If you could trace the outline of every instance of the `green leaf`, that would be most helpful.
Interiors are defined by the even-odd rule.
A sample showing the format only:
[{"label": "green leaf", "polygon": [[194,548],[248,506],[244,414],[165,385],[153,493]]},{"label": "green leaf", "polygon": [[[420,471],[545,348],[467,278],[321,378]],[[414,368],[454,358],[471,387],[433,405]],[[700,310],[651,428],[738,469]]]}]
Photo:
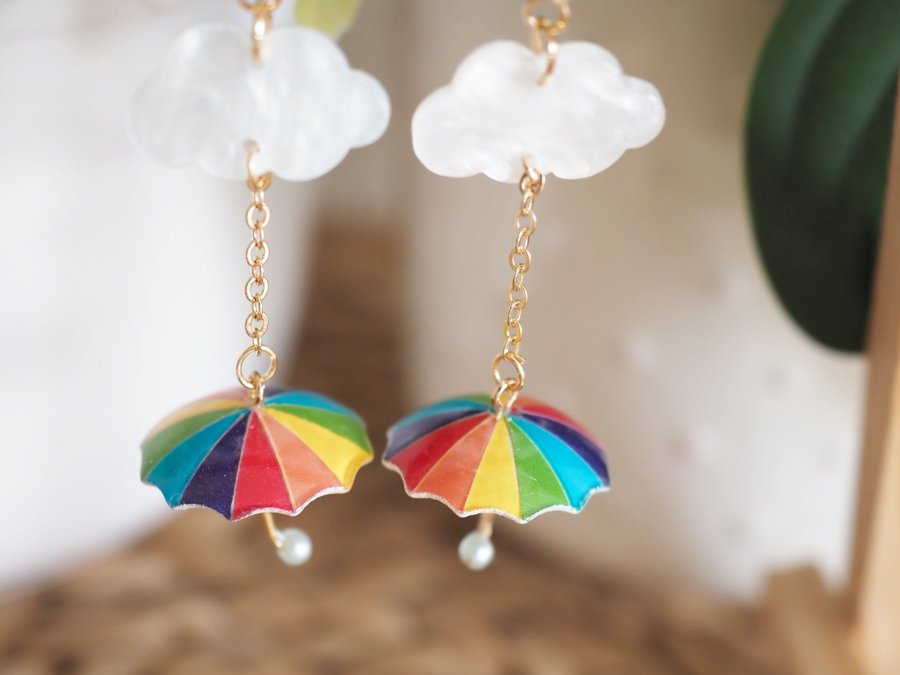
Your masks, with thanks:
[{"label": "green leaf", "polygon": [[338,38],[350,28],[357,14],[362,0],[296,0],[295,9],[295,20],[300,25],[312,28],[324,33],[334,38]]},{"label": "green leaf", "polygon": [[853,351],[862,349],[868,316],[873,269],[887,179],[887,170],[900,59],[900,3],[896,0],[790,0],[775,26],[760,61],[753,88],[746,130],[746,154],[748,185],[756,241],[767,272],[781,302],[797,323],[812,337],[835,349]]}]

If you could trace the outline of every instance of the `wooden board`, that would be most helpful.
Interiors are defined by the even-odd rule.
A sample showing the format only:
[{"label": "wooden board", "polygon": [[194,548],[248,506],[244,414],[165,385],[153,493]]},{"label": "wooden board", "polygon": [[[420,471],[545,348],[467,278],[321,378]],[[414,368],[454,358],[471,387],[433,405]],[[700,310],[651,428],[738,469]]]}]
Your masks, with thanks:
[{"label": "wooden board", "polygon": [[872,675],[897,675],[900,671],[900,528],[900,103],[896,111],[891,170],[875,284],[871,326],[868,340],[869,378],[864,419],[865,431],[859,482],[858,506],[849,601],[851,619],[855,621],[858,644]]}]

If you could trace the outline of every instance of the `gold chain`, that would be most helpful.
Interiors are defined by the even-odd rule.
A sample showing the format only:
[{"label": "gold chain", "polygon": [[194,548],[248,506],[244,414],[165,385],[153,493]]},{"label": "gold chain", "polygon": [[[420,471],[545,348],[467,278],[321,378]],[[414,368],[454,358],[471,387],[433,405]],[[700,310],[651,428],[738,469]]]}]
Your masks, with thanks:
[{"label": "gold chain", "polygon": [[567,28],[572,16],[572,10],[569,0],[551,0],[557,11],[556,17],[550,18],[536,13],[536,9],[547,0],[526,0],[523,10],[523,16],[531,31],[531,43],[533,51],[537,54],[546,54],[547,60],[546,68],[538,82],[542,86],[554,71],[557,60],[559,48],[558,37]]},{"label": "gold chain", "polygon": [[[274,376],[277,369],[277,357],[273,350],[262,343],[262,339],[268,330],[269,320],[263,308],[263,302],[268,292],[268,282],[265,276],[264,265],[269,257],[269,247],[265,240],[265,229],[270,220],[270,210],[265,201],[265,191],[271,186],[272,172],[256,175],[253,166],[258,147],[253,143],[249,148],[247,162],[247,185],[253,196],[253,200],[246,210],[245,221],[252,233],[252,239],[246,250],[245,259],[251,270],[251,275],[244,287],[245,296],[250,303],[251,309],[245,321],[245,330],[252,344],[242,353],[237,362],[236,371],[238,379],[242,385],[251,391],[251,397],[257,402],[262,401],[265,384]],[[252,355],[268,357],[270,367],[262,374],[255,370],[247,377],[244,373],[244,365],[247,358]]]},{"label": "gold chain", "polygon": [[[520,207],[515,219],[517,233],[515,243],[508,257],[508,262],[514,276],[507,292],[508,308],[504,329],[504,342],[501,350],[493,360],[492,371],[497,387],[493,396],[495,408],[500,415],[507,413],[525,385],[524,357],[520,353],[520,346],[523,336],[522,317],[528,302],[528,294],[525,284],[525,277],[531,266],[532,260],[529,244],[539,222],[533,209],[535,198],[542,192],[546,177],[523,159],[524,172],[519,184],[521,199]],[[512,367],[512,375],[504,375],[501,370],[505,364]]]}]

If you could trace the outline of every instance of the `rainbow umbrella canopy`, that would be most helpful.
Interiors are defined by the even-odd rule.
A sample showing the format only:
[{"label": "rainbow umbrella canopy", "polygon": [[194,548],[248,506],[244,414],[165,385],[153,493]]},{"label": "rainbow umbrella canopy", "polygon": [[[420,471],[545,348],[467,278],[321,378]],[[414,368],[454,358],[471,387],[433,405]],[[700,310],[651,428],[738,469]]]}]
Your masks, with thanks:
[{"label": "rainbow umbrella canopy", "polygon": [[390,429],[383,464],[401,474],[409,496],[438,499],[462,516],[483,513],[496,513],[524,523],[545,512],[555,510],[580,512],[593,494],[609,489],[609,477],[604,452],[586,430],[561,412],[534,400],[520,397],[506,415],[497,416],[490,396],[472,395],[448,400],[425,408],[403,419]]},{"label": "rainbow umbrella canopy", "polygon": [[327,398],[314,393],[269,388],[264,403],[254,405],[244,389],[231,390],[199,400],[177,411],[161,422],[142,443],[142,480],[159,488],[169,505],[174,508],[207,507],[234,521],[261,512],[275,512],[296,515],[310,502],[324,494],[348,492],[360,467],[371,461],[373,453],[362,419],[350,410]]}]

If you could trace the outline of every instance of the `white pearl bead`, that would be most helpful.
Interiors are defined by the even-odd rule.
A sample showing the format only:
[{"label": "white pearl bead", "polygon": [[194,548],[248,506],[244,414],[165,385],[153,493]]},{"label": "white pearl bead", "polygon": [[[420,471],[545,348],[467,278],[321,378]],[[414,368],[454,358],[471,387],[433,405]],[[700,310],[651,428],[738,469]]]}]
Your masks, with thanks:
[{"label": "white pearl bead", "polygon": [[479,531],[476,530],[471,532],[461,540],[458,551],[461,560],[470,570],[479,571],[486,569],[492,563],[495,553],[495,549],[491,539]]},{"label": "white pearl bead", "polygon": [[277,554],[283,563],[289,566],[301,566],[310,560],[313,550],[311,538],[304,531],[297,529],[286,529],[279,532],[277,536],[278,540]]}]

